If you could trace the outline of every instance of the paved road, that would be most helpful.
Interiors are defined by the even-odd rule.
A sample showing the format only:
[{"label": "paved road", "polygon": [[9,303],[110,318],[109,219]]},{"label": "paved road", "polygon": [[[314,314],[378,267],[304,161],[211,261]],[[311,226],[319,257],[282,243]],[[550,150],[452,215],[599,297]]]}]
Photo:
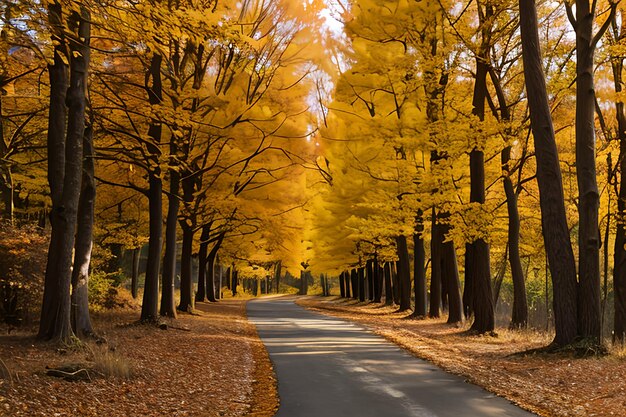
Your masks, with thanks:
[{"label": "paved road", "polygon": [[251,321],[256,324],[260,336],[267,348],[277,376],[280,405],[277,417],[332,417],[336,416],[381,417],[529,417],[533,415],[478,387],[464,382],[463,378],[446,373],[430,363],[415,358],[393,344],[355,324],[309,311],[294,304],[292,298],[281,297],[256,300],[248,303],[248,314]]}]

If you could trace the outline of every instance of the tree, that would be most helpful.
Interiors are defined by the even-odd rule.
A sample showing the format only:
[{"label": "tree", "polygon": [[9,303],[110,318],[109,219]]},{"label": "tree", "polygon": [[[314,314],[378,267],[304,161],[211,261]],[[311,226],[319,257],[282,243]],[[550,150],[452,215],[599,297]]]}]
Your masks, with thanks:
[{"label": "tree", "polygon": [[601,240],[598,227],[599,193],[597,183],[595,128],[594,124],[596,104],[594,85],[594,56],[597,45],[610,25],[616,10],[617,2],[611,3],[610,14],[595,35],[593,26],[598,1],[576,0],[576,17],[568,0],[565,3],[570,21],[576,32],[576,166],[579,196],[579,249],[578,330],[580,336],[591,339],[596,343],[600,343],[601,327],[599,247]]},{"label": "tree", "polygon": [[71,311],[70,288],[71,283],[72,253],[74,248],[83,164],[83,137],[85,132],[86,93],[89,62],[90,18],[88,9],[81,4],[78,10],[67,13],[59,2],[51,2],[48,7],[48,14],[53,36],[54,48],[54,63],[49,66],[50,80],[50,99],[48,141],[49,180],[53,205],[51,216],[52,233],[46,271],[43,306],[38,336],[43,339],[51,339],[63,342],[69,342],[73,335],[70,322]]},{"label": "tree", "polygon": [[519,0],[519,7],[525,81],[537,162],[537,179],[539,190],[543,236],[554,290],[555,335],[554,344],[560,346],[572,343],[577,336],[576,269],[565,213],[563,186],[554,131],[543,70],[538,32],[537,12],[535,0]]}]

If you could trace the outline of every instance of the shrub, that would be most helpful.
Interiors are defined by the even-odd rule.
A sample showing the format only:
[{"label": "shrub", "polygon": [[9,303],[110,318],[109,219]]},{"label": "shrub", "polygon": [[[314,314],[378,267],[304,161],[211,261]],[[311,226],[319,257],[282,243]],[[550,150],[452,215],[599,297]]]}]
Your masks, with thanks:
[{"label": "shrub", "polygon": [[13,226],[7,223],[0,223],[0,319],[11,326],[17,326],[24,321],[30,322],[39,314],[44,285],[45,268],[47,259],[48,237],[41,229],[31,226]]},{"label": "shrub", "polygon": [[129,291],[123,288],[118,286],[115,274],[111,274],[100,271],[94,271],[91,275],[89,281],[89,303],[92,310],[97,311],[108,310],[116,308],[132,308],[136,306],[136,301],[132,299]]}]

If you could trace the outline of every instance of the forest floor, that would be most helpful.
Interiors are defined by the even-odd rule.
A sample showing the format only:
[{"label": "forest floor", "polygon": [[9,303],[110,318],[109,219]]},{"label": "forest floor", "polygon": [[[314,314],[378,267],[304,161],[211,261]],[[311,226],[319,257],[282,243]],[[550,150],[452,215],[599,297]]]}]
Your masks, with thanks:
[{"label": "forest floor", "polygon": [[616,351],[606,356],[578,358],[570,354],[522,353],[530,350],[546,346],[551,342],[551,335],[530,331],[513,331],[506,329],[496,329],[497,336],[480,336],[468,334],[469,325],[455,326],[446,324],[445,319],[433,319],[417,320],[407,318],[407,313],[397,313],[397,308],[371,303],[361,303],[336,297],[307,297],[297,300],[298,304],[316,311],[367,325],[372,331],[405,348],[417,357],[427,360],[450,372],[458,375],[541,416],[548,417],[626,416],[626,358],[623,351]]},{"label": "forest floor", "polygon": [[[34,336],[24,330],[8,335],[3,327],[0,339],[0,416],[201,416],[273,416],[278,406],[276,385],[268,355],[256,332],[255,327],[246,320],[245,299],[227,299],[216,303],[198,303],[194,315],[180,314],[178,320],[170,321],[166,331],[156,326],[135,324],[140,313],[129,310],[96,314],[92,316],[96,331],[107,340],[105,344],[88,343],[79,348],[58,349],[35,341]],[[88,369],[88,379],[72,382],[46,375],[46,367],[58,368],[64,365],[71,365],[73,369]]]}]

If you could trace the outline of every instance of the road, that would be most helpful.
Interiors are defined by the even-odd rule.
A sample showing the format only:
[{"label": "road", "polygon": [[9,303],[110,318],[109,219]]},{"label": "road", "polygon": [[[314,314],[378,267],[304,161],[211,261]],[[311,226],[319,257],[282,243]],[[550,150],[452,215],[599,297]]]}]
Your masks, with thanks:
[{"label": "road", "polygon": [[309,311],[295,304],[293,296],[255,300],[248,303],[248,317],[256,325],[258,332],[268,351],[277,376],[280,405],[277,417],[332,417],[336,416],[423,417],[528,417],[533,415],[492,394],[477,386],[465,382],[463,378],[446,373],[428,362],[415,358],[403,350],[359,325]]}]

